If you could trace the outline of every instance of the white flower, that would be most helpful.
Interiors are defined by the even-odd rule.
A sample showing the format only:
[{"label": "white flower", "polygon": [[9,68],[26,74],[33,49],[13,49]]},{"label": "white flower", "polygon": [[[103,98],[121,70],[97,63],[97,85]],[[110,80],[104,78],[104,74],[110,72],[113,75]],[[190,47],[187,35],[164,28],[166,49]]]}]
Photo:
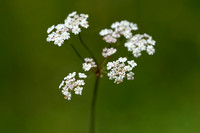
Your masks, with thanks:
[{"label": "white flower", "polygon": [[153,55],[155,52],[155,50],[153,46],[155,45],[155,41],[152,38],[152,37],[146,34],[140,35],[141,34],[137,34],[135,35],[128,40],[124,45],[124,46],[128,48],[128,51],[131,51],[134,57],[138,57],[141,56],[141,52],[144,51],[146,51],[149,55]]},{"label": "white flower", "polygon": [[102,54],[105,58],[110,56],[114,54],[115,52],[116,54],[117,49],[113,48],[104,48],[102,52]]},{"label": "white flower", "polygon": [[63,80],[59,86],[59,89],[63,86],[65,82]]},{"label": "white flower", "polygon": [[[68,76],[66,76],[59,86],[59,89],[62,89],[62,94],[63,94],[65,99],[71,100],[71,95],[72,91],[76,92],[74,93],[78,95],[82,95],[82,93],[83,87],[81,86],[85,85],[85,84],[84,80],[80,79],[77,79],[76,76],[76,72],[72,72],[74,73],[69,73]],[[79,78],[86,78],[87,76],[83,73],[79,73]]]},{"label": "white flower", "polygon": [[123,63],[127,61],[127,58],[125,57],[121,57],[117,60],[120,62],[124,62]]},{"label": "white flower", "polygon": [[85,59],[85,63],[83,63],[83,69],[84,71],[88,71],[92,68],[98,67],[97,66],[93,60],[92,58],[85,58],[84,61]]},{"label": "white flower", "polygon": [[124,70],[126,71],[130,71],[134,68],[128,65],[126,66],[124,66]]},{"label": "white flower", "polygon": [[68,32],[64,32],[62,33],[62,37],[64,40],[68,40],[70,38],[70,34]]},{"label": "white flower", "polygon": [[65,77],[64,80],[68,80],[74,78],[76,76],[76,72],[72,72],[74,73],[69,73],[68,76]]},{"label": "white flower", "polygon": [[69,17],[73,17],[72,16],[76,15],[77,12],[75,11],[71,13],[67,16]]},{"label": "white flower", "polygon": [[61,46],[63,44],[64,40],[61,39],[63,38],[57,38],[54,43],[55,44],[59,46]]},{"label": "white flower", "polygon": [[124,81],[122,80],[127,77],[127,80],[131,80],[134,79],[133,75],[135,74],[131,72],[133,68],[137,65],[134,60],[129,61],[128,62],[126,57],[124,57],[122,58],[121,56],[118,60],[112,62],[108,62],[107,65],[107,70],[111,70],[110,71],[107,75],[111,81],[112,80],[114,79],[114,83],[118,84]]},{"label": "white flower", "polygon": [[88,22],[86,20],[82,20],[80,24],[82,27],[87,28],[89,27]]},{"label": "white flower", "polygon": [[153,55],[155,52],[155,50],[152,45],[148,46],[147,47],[147,52],[149,55]]},{"label": "white flower", "polygon": [[[49,34],[46,40],[49,41],[47,42],[53,41],[55,45],[61,46],[64,42],[64,41],[69,39],[70,37],[70,32],[71,32],[76,35],[80,33],[81,32],[81,28],[87,28],[89,27],[88,20],[87,22],[88,15],[86,14],[81,14],[79,15],[75,12],[71,13],[70,13],[66,19],[65,18],[64,24],[59,24],[55,26],[54,25],[49,28],[48,27],[47,33]],[[55,29],[57,30],[55,32],[51,32]]]},{"label": "white flower", "polygon": [[93,59],[91,58],[85,58],[85,60],[84,58],[85,62],[93,62]]},{"label": "white flower", "polygon": [[136,24],[126,21],[128,20],[124,20],[120,22],[116,22],[111,25],[111,28],[113,29],[105,29],[101,30],[99,34],[102,36],[104,36],[103,39],[104,40],[108,43],[116,43],[117,41],[117,37],[118,39],[121,35],[128,39],[129,38],[133,37],[132,36],[132,32],[133,30],[137,30],[138,28]]},{"label": "white flower", "polygon": [[117,41],[117,39],[111,35],[107,35],[105,36],[104,36],[103,40],[104,40],[108,43],[116,43]]},{"label": "white flower", "polygon": [[101,30],[99,34],[102,36],[109,35],[107,34],[112,34],[113,32],[113,30],[109,29],[105,29]]},{"label": "white flower", "polygon": [[83,95],[82,94],[83,87],[78,87],[74,89],[75,93],[75,94],[79,95]]},{"label": "white flower", "polygon": [[116,76],[114,83],[119,84],[122,82],[123,82],[123,76],[119,76],[119,77]]},{"label": "white flower", "polygon": [[59,24],[55,27],[57,30],[61,30],[64,26],[64,24]]},{"label": "white flower", "polygon": [[79,73],[79,78],[88,78],[86,77],[88,76],[83,73]]},{"label": "white flower", "polygon": [[64,98],[68,100],[71,100],[71,93],[67,91],[62,91],[64,95]]},{"label": "white flower", "polygon": [[127,75],[127,80],[133,80],[134,79],[133,75],[134,77],[134,73],[133,72],[129,72]]},{"label": "white flower", "polygon": [[139,48],[135,48],[132,53],[135,57],[137,57],[141,56],[141,50]]},{"label": "white flower", "polygon": [[47,33],[50,33],[55,27],[53,24],[52,26],[48,28]]},{"label": "white flower", "polygon": [[114,68],[114,66],[113,62],[108,62],[107,65],[107,70],[110,70],[113,66]]},{"label": "white flower", "polygon": [[89,63],[83,63],[83,67],[84,71],[89,71],[92,67],[93,66]]},{"label": "white flower", "polygon": [[85,84],[84,80],[77,80],[76,84],[77,82],[77,85],[85,85]]},{"label": "white flower", "polygon": [[114,22],[111,26],[111,28],[116,28],[121,24],[118,22]]},{"label": "white flower", "polygon": [[75,35],[80,33],[81,31],[81,29],[77,26],[76,26],[72,29],[72,33],[76,34]]},{"label": "white flower", "polygon": [[127,61],[130,66],[131,64],[131,68],[132,67],[138,66],[137,65],[134,60],[130,60],[132,61]]}]

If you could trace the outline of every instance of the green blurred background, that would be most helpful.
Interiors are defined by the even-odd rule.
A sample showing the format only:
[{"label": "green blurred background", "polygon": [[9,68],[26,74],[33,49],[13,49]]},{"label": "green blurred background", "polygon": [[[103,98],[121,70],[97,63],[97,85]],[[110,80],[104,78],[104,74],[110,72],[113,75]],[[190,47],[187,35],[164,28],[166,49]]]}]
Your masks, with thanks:
[{"label": "green blurred background", "polygon": [[[61,81],[69,72],[77,71],[81,71],[81,62],[69,45],[65,44],[61,47],[46,42],[47,35],[46,31],[49,26],[63,22],[66,16],[73,11],[90,14],[89,21],[90,27],[82,32],[84,40],[100,59],[102,49],[106,44],[98,34],[101,29],[108,28],[113,22],[125,19],[137,23],[139,27],[138,33],[148,33],[157,41],[156,46],[156,55],[150,56],[144,53],[140,58],[136,59],[138,65],[135,71],[135,80],[116,85],[106,77],[100,81],[100,85],[97,102],[96,115],[96,133],[200,133],[200,25],[200,0],[194,0],[92,0],[5,0],[1,1],[0,10],[1,19],[0,24],[0,38],[1,42],[0,49],[1,70],[0,107],[0,133],[88,133],[89,111],[94,81],[94,76],[88,80],[83,92],[82,96],[73,95],[71,102],[65,101],[58,87]],[[76,37],[71,39],[83,55],[88,56],[87,52],[83,48]],[[120,53],[123,55],[126,50],[121,44]]]}]

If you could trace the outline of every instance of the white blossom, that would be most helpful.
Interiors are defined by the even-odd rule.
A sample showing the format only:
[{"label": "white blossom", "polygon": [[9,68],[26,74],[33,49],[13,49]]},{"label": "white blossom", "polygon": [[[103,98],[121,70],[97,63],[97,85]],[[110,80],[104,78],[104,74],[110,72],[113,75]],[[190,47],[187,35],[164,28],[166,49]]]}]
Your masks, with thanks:
[{"label": "white blossom", "polygon": [[108,62],[107,65],[107,70],[110,70],[113,66],[114,68],[114,63],[112,62]]},{"label": "white blossom", "polygon": [[127,80],[133,80],[134,79],[133,75],[134,77],[134,73],[133,72],[129,72],[127,75]]},{"label": "white blossom", "polygon": [[131,64],[131,68],[132,67],[138,66],[137,65],[134,60],[130,60],[132,61],[127,61],[130,66]]},{"label": "white blossom", "polygon": [[123,63],[127,61],[127,58],[125,57],[120,57],[118,60],[118,61]]},{"label": "white blossom", "polygon": [[147,46],[147,52],[149,55],[153,55],[155,51],[154,47],[152,45],[148,45],[150,46]]},{"label": "white blossom", "polygon": [[137,24],[132,23],[127,21],[128,20],[124,20],[120,22],[116,22],[111,25],[111,28],[113,29],[105,29],[101,30],[99,34],[102,36],[103,36],[103,40],[104,40],[108,43],[115,43],[117,42],[117,38],[121,37],[121,35],[128,39],[129,38],[133,37],[132,36],[132,32],[133,30],[137,30],[138,29]]},{"label": "white blossom", "polygon": [[49,34],[55,27],[53,24],[52,26],[47,29],[47,33]]},{"label": "white blossom", "polygon": [[113,32],[113,30],[109,29],[105,29],[101,30],[99,34],[102,36],[109,35],[107,34],[112,34]]},{"label": "white blossom", "polygon": [[118,60],[112,62],[108,62],[107,65],[107,70],[111,70],[110,71],[107,75],[111,81],[112,80],[114,79],[114,83],[118,84],[124,81],[122,80],[125,78],[127,78],[127,80],[131,80],[134,79],[133,75],[135,74],[132,71],[133,68],[137,65],[134,60],[129,61],[128,62],[126,57],[121,58],[123,57],[120,57]]},{"label": "white blossom", "polygon": [[55,27],[58,31],[63,29],[64,28],[64,24],[59,24]]},{"label": "white blossom", "polygon": [[[64,42],[64,41],[69,39],[70,37],[70,32],[71,32],[76,35],[80,33],[81,32],[81,28],[87,28],[89,27],[88,22],[87,20],[88,16],[87,14],[81,14],[79,15],[75,12],[71,12],[73,13],[70,13],[66,19],[65,18],[64,24],[59,24],[55,26],[54,25],[49,28],[48,27],[47,33],[49,34],[46,40],[49,41],[47,42],[53,41],[55,45],[61,46]],[[55,31],[52,30],[56,29],[55,30]]]},{"label": "white blossom", "polygon": [[79,73],[79,78],[87,78],[87,75],[83,73]]},{"label": "white blossom", "polygon": [[65,99],[70,100],[71,100],[71,93],[67,91],[62,91]]},{"label": "white blossom", "polygon": [[74,89],[75,93],[75,94],[79,95],[83,95],[82,94],[83,87],[77,87]]},{"label": "white blossom", "polygon": [[105,58],[110,56],[114,54],[115,52],[116,54],[117,49],[113,48],[104,48],[102,52],[103,57],[105,57]]},{"label": "white blossom", "polygon": [[83,69],[84,71],[88,71],[92,68],[98,67],[97,66],[93,60],[92,58],[86,58],[84,59],[85,61],[83,64]]},{"label": "white blossom", "polygon": [[141,56],[141,52],[144,51],[146,51],[149,55],[153,55],[155,52],[155,50],[153,46],[155,45],[155,41],[152,38],[152,37],[146,34],[140,35],[142,34],[137,34],[135,35],[128,40],[127,41],[124,45],[124,46],[128,48],[128,51],[132,52],[133,56],[136,57],[137,57]]},{"label": "white blossom", "polygon": [[83,79],[81,78],[86,78],[87,76],[83,73],[79,73],[79,78],[80,78],[82,79],[77,79],[76,76],[76,72],[72,72],[74,73],[69,73],[68,76],[66,76],[59,86],[59,89],[62,89],[62,94],[63,94],[65,99],[71,100],[72,92],[73,91],[76,93],[74,94],[81,95],[82,95],[82,93],[83,87],[81,86],[85,85],[85,83]]},{"label": "white blossom", "polygon": [[80,31],[81,33],[81,29],[77,26],[76,26],[72,29],[72,33],[76,34],[75,35],[79,34]]},{"label": "white blossom", "polygon": [[104,40],[108,43],[116,43],[117,41],[117,39],[111,35],[107,35],[105,36],[104,36],[103,40]]}]

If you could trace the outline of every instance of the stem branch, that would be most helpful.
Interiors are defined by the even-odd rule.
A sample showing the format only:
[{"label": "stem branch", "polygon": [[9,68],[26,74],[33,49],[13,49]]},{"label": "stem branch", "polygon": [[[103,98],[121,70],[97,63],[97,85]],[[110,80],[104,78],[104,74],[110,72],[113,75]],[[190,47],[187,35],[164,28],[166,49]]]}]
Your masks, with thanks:
[{"label": "stem branch", "polygon": [[70,43],[70,44],[77,55],[84,63],[84,59],[83,58],[76,49],[72,43]]},{"label": "stem branch", "polygon": [[92,57],[97,64],[97,61],[93,53],[92,52],[84,42],[82,39],[80,32],[79,35],[79,39],[82,44]]}]

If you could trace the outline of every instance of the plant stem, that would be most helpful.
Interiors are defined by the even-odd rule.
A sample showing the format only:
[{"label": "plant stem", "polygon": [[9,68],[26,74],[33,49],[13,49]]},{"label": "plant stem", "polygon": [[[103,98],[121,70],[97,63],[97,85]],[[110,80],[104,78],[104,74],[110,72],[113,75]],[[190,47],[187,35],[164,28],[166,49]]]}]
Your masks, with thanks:
[{"label": "plant stem", "polygon": [[79,39],[82,44],[92,57],[97,64],[97,59],[95,57],[92,52],[84,42],[82,39],[80,32],[79,35]]},{"label": "plant stem", "polygon": [[96,74],[96,78],[95,83],[93,95],[91,106],[90,118],[90,122],[89,133],[95,133],[95,108],[97,96],[98,87],[100,76],[100,74],[98,70],[97,70]]},{"label": "plant stem", "polygon": [[72,43],[70,43],[70,44],[77,55],[84,63],[84,59],[83,58],[76,49]]}]

